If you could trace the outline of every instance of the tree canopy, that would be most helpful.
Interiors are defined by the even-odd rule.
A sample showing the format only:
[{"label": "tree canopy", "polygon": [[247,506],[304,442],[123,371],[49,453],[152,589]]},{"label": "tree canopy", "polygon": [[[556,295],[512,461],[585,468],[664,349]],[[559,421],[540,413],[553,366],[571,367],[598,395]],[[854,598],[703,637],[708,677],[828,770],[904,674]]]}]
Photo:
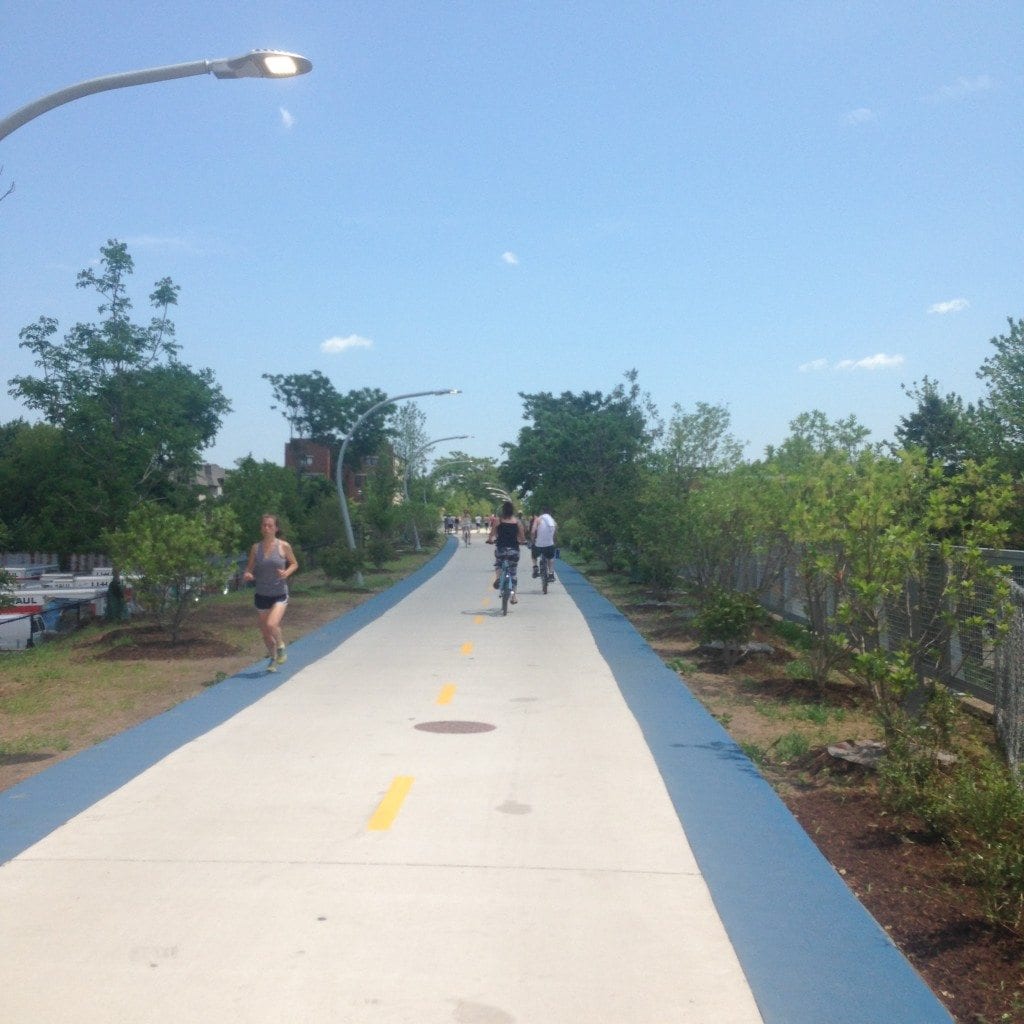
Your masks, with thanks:
[{"label": "tree canopy", "polygon": [[63,542],[72,546],[97,546],[102,533],[123,523],[129,511],[144,500],[162,500],[187,505],[202,451],[212,443],[230,406],[209,369],[195,370],[181,362],[169,310],[178,302],[178,287],[167,277],[157,282],[148,299],[156,312],[147,326],[132,323],[128,284],[135,267],[125,243],[112,240],[100,250],[99,270],[85,269],[78,275],[76,287],[95,290],[101,296],[99,323],[77,323],[58,340],[58,320],[44,315],[20,332],[21,346],[32,352],[41,374],[17,376],[9,380],[9,392],[58,430],[63,483],[69,482],[64,519],[74,522]]}]

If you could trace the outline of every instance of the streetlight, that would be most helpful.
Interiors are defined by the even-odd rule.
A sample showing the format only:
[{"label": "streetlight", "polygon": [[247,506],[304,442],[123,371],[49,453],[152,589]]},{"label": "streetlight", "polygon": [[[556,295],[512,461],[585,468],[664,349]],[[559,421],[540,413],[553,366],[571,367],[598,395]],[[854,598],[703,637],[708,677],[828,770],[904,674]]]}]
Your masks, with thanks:
[{"label": "streetlight", "polygon": [[[336,484],[348,545],[351,551],[357,550],[348,509],[348,505],[343,483],[343,462],[346,449],[356,431],[366,418],[382,407],[402,400],[425,396],[446,395],[455,395],[461,393],[459,389],[439,389],[399,395],[389,397],[375,404],[365,411],[355,422],[341,445],[336,467]],[[357,583],[362,586],[362,573],[357,570]]]},{"label": "streetlight", "polygon": [[282,51],[266,50],[256,50],[237,58],[196,61],[104,76],[84,81],[49,94],[21,108],[0,121],[0,141],[29,121],[56,107],[98,92],[209,73],[220,79],[230,79],[251,77],[278,78],[292,77],[307,73],[312,69],[312,63],[306,57]]},{"label": "streetlight", "polygon": [[[433,440],[412,453],[408,459],[403,479],[403,490],[405,502],[408,506],[410,500],[408,486],[409,477],[412,469],[418,457],[432,447],[444,441],[469,438],[473,435],[454,435]],[[414,516],[413,516],[412,526],[414,535],[415,551],[419,552],[421,548]]]}]

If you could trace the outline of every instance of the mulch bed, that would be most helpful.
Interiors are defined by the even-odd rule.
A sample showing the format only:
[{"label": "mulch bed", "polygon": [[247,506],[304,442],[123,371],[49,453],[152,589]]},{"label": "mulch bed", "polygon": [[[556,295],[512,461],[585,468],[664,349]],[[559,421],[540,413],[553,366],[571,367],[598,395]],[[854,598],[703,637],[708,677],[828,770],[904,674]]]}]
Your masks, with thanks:
[{"label": "mulch bed", "polygon": [[986,922],[974,892],[957,875],[946,848],[915,830],[912,822],[901,821],[887,814],[872,787],[865,782],[846,792],[834,786],[811,787],[785,795],[790,810],[868,910],[879,921],[959,1024],[989,1024],[1024,1021],[1024,940]]}]

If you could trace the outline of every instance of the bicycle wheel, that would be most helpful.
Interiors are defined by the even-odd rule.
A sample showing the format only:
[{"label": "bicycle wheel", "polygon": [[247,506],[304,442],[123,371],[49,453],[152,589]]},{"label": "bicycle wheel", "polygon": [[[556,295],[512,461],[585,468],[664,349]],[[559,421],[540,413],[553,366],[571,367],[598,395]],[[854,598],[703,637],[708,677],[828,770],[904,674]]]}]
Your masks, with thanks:
[{"label": "bicycle wheel", "polygon": [[502,614],[507,615],[508,608],[511,590],[511,583],[507,568],[502,570],[501,597]]},{"label": "bicycle wheel", "polygon": [[539,561],[542,581],[542,593],[546,595],[548,591],[549,573],[547,557],[542,554]]}]

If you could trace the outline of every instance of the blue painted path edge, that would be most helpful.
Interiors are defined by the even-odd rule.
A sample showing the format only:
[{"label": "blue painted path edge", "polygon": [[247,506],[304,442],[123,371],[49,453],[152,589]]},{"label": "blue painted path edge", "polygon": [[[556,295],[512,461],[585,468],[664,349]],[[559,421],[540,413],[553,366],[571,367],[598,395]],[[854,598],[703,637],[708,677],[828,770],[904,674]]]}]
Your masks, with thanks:
[{"label": "blue painted path edge", "polygon": [[274,674],[266,673],[262,662],[215,685],[170,710],[51,767],[0,794],[0,866],[177,749],[213,729],[278,687],[297,671],[324,656],[370,622],[379,617],[443,568],[457,549],[457,541],[451,538],[437,555],[413,574],[324,626],[289,645],[289,661]]},{"label": "blue painted path edge", "polygon": [[623,615],[570,566],[559,561],[558,577],[584,616],[653,755],[766,1024],[953,1024],[949,1014],[880,926],[854,896],[745,754],[688,690],[676,672],[668,668]]}]

